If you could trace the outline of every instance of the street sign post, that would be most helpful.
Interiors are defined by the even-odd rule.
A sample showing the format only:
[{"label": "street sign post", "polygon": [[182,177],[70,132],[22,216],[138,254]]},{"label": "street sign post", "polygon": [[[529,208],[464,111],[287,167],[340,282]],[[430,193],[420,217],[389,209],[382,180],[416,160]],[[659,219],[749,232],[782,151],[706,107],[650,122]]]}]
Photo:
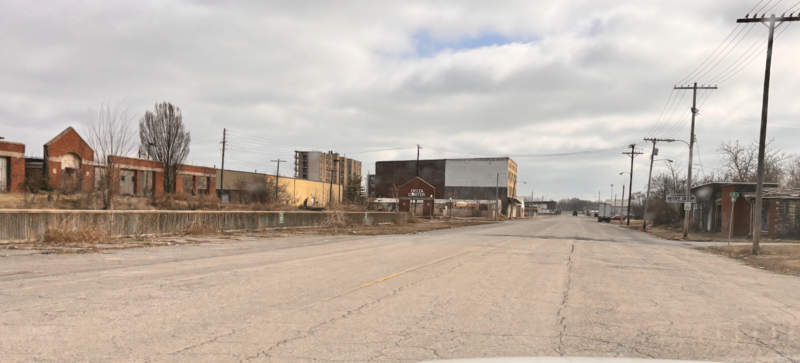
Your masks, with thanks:
[{"label": "street sign post", "polygon": [[684,204],[684,209],[685,211],[689,211],[693,208],[691,208],[692,204],[691,202],[687,202],[685,203]]},{"label": "street sign post", "polygon": [[731,207],[731,213],[729,227],[729,237],[728,246],[730,246],[730,244],[732,236],[732,232],[734,227],[733,224],[735,207],[735,203],[738,197],[739,197],[739,193],[737,192],[730,192],[731,202],[732,202]]},{"label": "street sign post", "polygon": [[674,204],[683,203],[696,203],[696,196],[691,194],[688,198],[685,194],[669,194],[671,195],[667,195],[666,200],[667,203],[676,203]]},{"label": "street sign post", "polygon": [[279,224],[284,224],[284,213],[280,213],[279,216]]}]

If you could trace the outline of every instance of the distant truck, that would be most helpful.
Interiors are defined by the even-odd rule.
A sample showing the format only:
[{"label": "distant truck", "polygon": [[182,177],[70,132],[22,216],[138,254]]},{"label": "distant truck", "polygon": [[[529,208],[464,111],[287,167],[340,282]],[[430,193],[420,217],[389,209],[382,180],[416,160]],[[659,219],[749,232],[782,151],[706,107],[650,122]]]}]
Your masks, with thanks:
[{"label": "distant truck", "polygon": [[611,204],[601,203],[598,206],[598,211],[597,216],[598,222],[611,222],[613,215],[613,207]]}]

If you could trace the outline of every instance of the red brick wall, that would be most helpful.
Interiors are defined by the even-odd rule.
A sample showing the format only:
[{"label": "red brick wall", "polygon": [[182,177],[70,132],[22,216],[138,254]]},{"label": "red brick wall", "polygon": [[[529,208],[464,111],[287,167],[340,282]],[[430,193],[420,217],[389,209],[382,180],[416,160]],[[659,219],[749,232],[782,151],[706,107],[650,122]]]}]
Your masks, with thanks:
[{"label": "red brick wall", "polygon": [[82,179],[81,189],[86,190],[91,189],[94,184],[94,168],[91,164],[94,160],[94,151],[80,136],[75,130],[69,127],[51,141],[44,145],[44,155],[47,167],[45,173],[49,181],[50,186],[54,188],[60,187],[61,171],[61,163],[47,159],[50,158],[58,158],[71,153],[76,154],[81,160],[81,165],[80,176]]},{"label": "red brick wall", "polygon": [[46,170],[46,174],[49,181],[49,185],[53,188],[60,188],[61,172],[61,163],[59,162],[49,161],[45,163],[48,169]]},{"label": "red brick wall", "polygon": [[74,153],[84,160],[94,161],[94,151],[80,136],[75,130],[70,127],[64,131],[62,136],[53,141],[52,144],[47,145],[47,156],[52,157],[60,157],[69,153]]},{"label": "red brick wall", "polygon": [[154,196],[162,196],[164,193],[164,184],[163,186],[164,181],[164,177],[163,172],[154,172]]},{"label": "red brick wall", "polygon": [[[750,234],[751,212],[751,205],[740,196],[735,204],[734,211],[734,227],[733,236],[746,236]],[[730,223],[730,213],[733,202],[732,204],[730,197],[730,192],[734,192],[738,190],[734,184],[730,186],[725,186],[722,188],[721,207],[721,228],[720,230],[723,235],[727,235],[729,233]]]},{"label": "red brick wall", "polygon": [[176,174],[175,187],[175,192],[176,194],[180,194],[184,192],[183,185],[183,178],[186,176],[182,174],[178,174],[177,176]]},{"label": "red brick wall", "polygon": [[[162,162],[127,157],[111,156],[110,161],[117,164],[124,169],[128,166],[131,167],[144,167],[164,170]],[[215,191],[215,183],[216,169],[205,167],[189,165],[182,165],[178,167],[179,172],[198,173],[206,174],[209,178],[209,190]],[[154,171],[154,196],[162,196],[164,193],[164,174],[160,171]],[[180,193],[184,192],[183,185],[183,178],[192,178],[194,175],[178,174],[176,177],[176,193]],[[197,184],[195,180],[193,184],[195,191],[197,195]],[[137,181],[141,177],[137,173]],[[209,194],[216,196],[216,192]]]},{"label": "red brick wall", "polygon": [[143,159],[132,158],[128,157],[114,156],[109,156],[109,162],[120,165],[123,169],[127,166],[144,167],[150,168],[163,169],[163,165],[161,162]]},{"label": "red brick wall", "polygon": [[22,157],[0,156],[8,159],[10,175],[7,176],[8,180],[7,190],[10,192],[19,192],[25,180],[25,160],[24,158],[25,148],[24,144],[0,141],[0,151],[12,153],[18,153]]}]

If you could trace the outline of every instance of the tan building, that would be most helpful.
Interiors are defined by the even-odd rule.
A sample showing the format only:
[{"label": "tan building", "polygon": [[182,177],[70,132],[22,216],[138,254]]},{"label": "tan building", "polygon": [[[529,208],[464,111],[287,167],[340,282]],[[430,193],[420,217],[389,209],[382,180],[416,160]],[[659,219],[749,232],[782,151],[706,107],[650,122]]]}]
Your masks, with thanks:
[{"label": "tan building", "polygon": [[295,177],[302,180],[317,181],[327,183],[341,184],[345,188],[349,186],[353,174],[362,175],[362,169],[361,162],[332,152],[327,153],[318,151],[295,151]]},{"label": "tan building", "polygon": [[[290,196],[290,200],[285,201],[286,203],[298,206],[307,201],[307,206],[326,206],[331,200],[340,202],[343,191],[343,185],[281,176],[277,181]],[[224,170],[224,184],[219,187],[224,188],[226,196],[220,198],[224,201],[231,201],[236,202],[241,194],[249,190],[257,189],[265,183],[275,183],[275,176],[270,174],[228,170]],[[222,172],[218,168],[216,171],[216,180],[220,180]]]}]

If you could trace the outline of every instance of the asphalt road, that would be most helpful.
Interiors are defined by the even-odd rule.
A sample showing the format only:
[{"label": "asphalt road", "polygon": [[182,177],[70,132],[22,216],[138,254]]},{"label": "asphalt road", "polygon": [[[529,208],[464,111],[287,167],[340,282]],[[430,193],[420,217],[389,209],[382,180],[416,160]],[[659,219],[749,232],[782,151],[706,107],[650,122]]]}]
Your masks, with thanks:
[{"label": "asphalt road", "polygon": [[126,250],[102,254],[10,256],[0,260],[0,361],[15,361],[290,362],[340,361],[411,362],[429,359],[512,356],[608,356],[725,361],[800,362],[800,279],[750,268],[725,258],[701,253],[678,242],[667,242],[584,217],[563,216],[398,236],[305,236]]}]

